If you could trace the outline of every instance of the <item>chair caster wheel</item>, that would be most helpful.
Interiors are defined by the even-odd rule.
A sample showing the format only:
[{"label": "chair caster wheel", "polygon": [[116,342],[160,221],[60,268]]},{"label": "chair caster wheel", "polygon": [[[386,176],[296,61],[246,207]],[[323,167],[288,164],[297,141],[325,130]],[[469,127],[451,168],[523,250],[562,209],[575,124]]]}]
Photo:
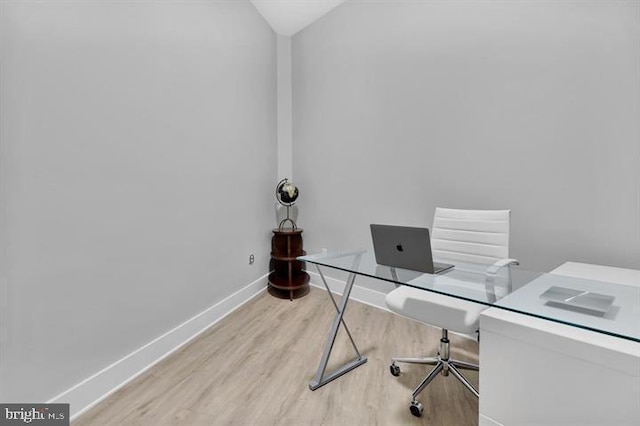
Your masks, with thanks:
[{"label": "chair caster wheel", "polygon": [[390,373],[394,376],[398,377],[400,374],[400,367],[394,363],[390,365]]},{"label": "chair caster wheel", "polygon": [[424,408],[423,404],[417,401],[412,401],[410,406],[410,410],[413,415],[420,418],[424,410]]}]

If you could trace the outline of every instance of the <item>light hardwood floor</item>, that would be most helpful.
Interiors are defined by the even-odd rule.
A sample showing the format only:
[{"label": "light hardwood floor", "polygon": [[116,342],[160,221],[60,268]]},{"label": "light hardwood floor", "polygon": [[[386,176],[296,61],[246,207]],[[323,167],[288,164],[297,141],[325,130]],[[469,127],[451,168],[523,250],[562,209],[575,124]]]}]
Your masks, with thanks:
[{"label": "light hardwood floor", "polygon": [[[359,348],[368,358],[368,362],[316,391],[309,391],[308,384],[314,375],[335,310],[325,292],[314,288],[305,297],[292,301],[276,298],[265,292],[224,319],[173,355],[164,360],[73,422],[73,426],[92,425],[411,425],[417,424],[463,426],[477,425],[478,401],[455,378],[439,376],[423,392],[419,398],[426,408],[422,418],[413,417],[408,409],[411,392],[431,367],[402,365],[401,377],[393,377],[389,372],[389,358],[394,355],[435,354],[441,331],[351,300],[344,317]],[[478,345],[474,341],[451,335],[452,357],[473,362],[478,360]],[[354,354],[345,332],[338,335],[332,358],[333,365],[353,358]],[[478,386],[478,373],[467,372],[471,382]]]}]

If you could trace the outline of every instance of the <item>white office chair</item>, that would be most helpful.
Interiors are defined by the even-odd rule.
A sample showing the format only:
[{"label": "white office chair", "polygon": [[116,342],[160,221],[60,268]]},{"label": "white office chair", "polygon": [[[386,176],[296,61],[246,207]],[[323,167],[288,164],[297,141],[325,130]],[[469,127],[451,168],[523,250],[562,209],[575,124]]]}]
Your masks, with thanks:
[{"label": "white office chair", "polygon": [[[471,335],[479,330],[479,315],[487,306],[406,286],[400,286],[388,294],[385,301],[389,309],[398,314],[421,322],[442,328],[442,335],[438,356],[425,358],[392,358],[391,372],[395,377],[400,375],[398,362],[435,365],[433,369],[413,392],[410,410],[416,416],[421,416],[424,406],[416,400],[417,395],[441,372],[446,377],[450,372],[459,380],[478,398],[479,393],[469,381],[460,373],[459,369],[479,370],[477,365],[450,358],[448,330]],[[436,208],[431,235],[433,257],[462,262],[484,263],[490,266],[489,273],[494,273],[502,266],[518,263],[513,259],[508,259],[509,251],[510,210],[464,210]]]}]

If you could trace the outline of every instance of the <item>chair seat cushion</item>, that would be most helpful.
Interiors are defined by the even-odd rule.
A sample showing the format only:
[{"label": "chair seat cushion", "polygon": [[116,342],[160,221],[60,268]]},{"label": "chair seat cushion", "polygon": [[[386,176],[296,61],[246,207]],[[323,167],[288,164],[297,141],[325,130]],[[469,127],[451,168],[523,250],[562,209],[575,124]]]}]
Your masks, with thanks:
[{"label": "chair seat cushion", "polygon": [[417,321],[452,331],[465,334],[474,334],[479,328],[479,317],[481,312],[489,307],[488,306],[459,299],[407,286],[400,286],[387,294],[385,301],[388,308],[395,313]]}]

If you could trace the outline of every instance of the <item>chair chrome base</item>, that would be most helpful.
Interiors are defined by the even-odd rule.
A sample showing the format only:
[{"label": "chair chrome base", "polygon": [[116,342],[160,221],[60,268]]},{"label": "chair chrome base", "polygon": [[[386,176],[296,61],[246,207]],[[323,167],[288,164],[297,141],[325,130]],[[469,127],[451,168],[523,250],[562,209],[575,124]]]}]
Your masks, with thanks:
[{"label": "chair chrome base", "polygon": [[390,367],[391,374],[395,376],[399,376],[400,370],[396,363],[405,363],[434,365],[434,367],[413,392],[410,408],[411,413],[418,417],[422,414],[423,405],[415,399],[433,379],[440,373],[444,376],[448,376],[450,372],[470,391],[478,398],[480,394],[464,375],[458,369],[474,370],[478,372],[479,366],[474,364],[452,359],[450,357],[448,334],[447,330],[443,328],[439,352],[436,357],[413,358],[392,358],[392,363]]}]

